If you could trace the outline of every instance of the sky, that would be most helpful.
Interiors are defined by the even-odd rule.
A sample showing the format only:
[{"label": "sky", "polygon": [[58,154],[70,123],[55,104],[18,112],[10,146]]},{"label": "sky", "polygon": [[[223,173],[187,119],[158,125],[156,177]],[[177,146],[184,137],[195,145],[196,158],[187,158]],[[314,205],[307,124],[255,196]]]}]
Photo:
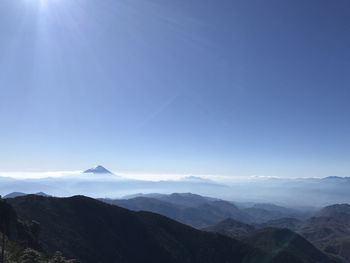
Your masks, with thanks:
[{"label": "sky", "polygon": [[111,170],[147,174],[177,174],[239,176],[321,177],[326,176],[350,176],[350,2],[345,0],[142,0],[0,0],[0,172],[35,172],[84,170],[99,163]]}]

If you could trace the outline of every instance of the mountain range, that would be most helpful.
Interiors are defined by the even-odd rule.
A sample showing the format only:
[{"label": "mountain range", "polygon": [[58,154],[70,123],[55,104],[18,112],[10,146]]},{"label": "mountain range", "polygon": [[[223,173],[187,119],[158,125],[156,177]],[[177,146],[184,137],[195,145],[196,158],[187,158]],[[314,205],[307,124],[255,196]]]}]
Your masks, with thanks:
[{"label": "mountain range", "polygon": [[[108,198],[97,199],[112,207],[123,208],[134,211],[137,215],[149,212],[158,214],[199,230],[207,232],[212,232],[227,236],[244,243],[252,236],[266,229],[287,229],[299,235],[325,253],[346,262],[350,262],[350,206],[346,204],[327,205],[322,208],[306,206],[296,206],[288,207],[271,203],[232,201],[186,192],[169,194],[157,193],[135,194],[126,196],[118,199]],[[179,189],[195,186],[205,192],[209,189],[219,189],[223,192],[233,188],[224,185],[216,184],[210,181],[196,179],[175,182],[165,181],[155,182],[133,181],[123,180],[115,176],[102,166],[98,166],[82,173],[76,177],[65,178],[50,178],[38,180],[18,180],[7,178],[0,178],[1,187],[22,185],[23,192],[13,192],[4,196],[20,216],[26,208],[17,209],[17,200],[36,197],[45,200],[67,200],[65,199],[49,199],[53,184],[56,189],[54,193],[59,192],[63,188],[74,193],[78,188],[83,193],[91,192],[92,196],[97,196],[100,189],[104,189],[107,196],[124,188],[135,187],[136,189],[151,188],[155,185],[161,186],[168,191],[177,184]],[[347,186],[349,178],[330,177],[322,179],[296,180],[286,187],[299,187],[301,182],[305,189],[318,189],[322,192],[325,185],[331,186],[336,189]],[[52,254],[54,249],[61,250],[61,248],[53,246],[45,247],[50,242],[44,241],[43,250]],[[68,258],[81,258],[82,256],[62,249]],[[333,195],[335,200],[344,195],[345,191],[338,193],[334,192]],[[284,187],[286,181],[276,180],[273,184]],[[30,191],[30,189],[45,189],[50,191]],[[28,217],[24,221],[37,220],[33,213],[32,220]],[[107,174],[107,177],[95,176],[103,174]],[[37,193],[33,195],[25,194],[27,192]],[[21,227],[27,231],[28,227]],[[49,207],[55,205],[49,203]],[[105,219],[99,219],[102,223]],[[285,235],[290,236],[286,231]]]},{"label": "mountain range", "polygon": [[346,204],[338,204],[325,207],[309,218],[302,220],[294,218],[282,218],[268,221],[264,223],[256,224],[248,224],[231,219],[227,219],[215,225],[208,227],[202,229],[206,231],[218,233],[241,240],[247,239],[252,240],[256,239],[256,234],[267,229],[278,229],[283,230],[287,229],[296,233],[303,237],[321,250],[335,258],[339,258],[344,262],[350,262],[350,205]]},{"label": "mountain range", "polygon": [[214,232],[238,239],[250,236],[264,229],[287,229],[297,233],[309,241],[321,250],[335,257],[339,257],[347,262],[350,258],[350,242],[349,238],[350,234],[350,205],[346,204],[332,205],[318,210],[313,208],[309,211],[292,208],[288,208],[272,204],[246,204],[242,205],[218,199],[201,196],[189,193],[175,193],[170,195],[156,194],[147,194],[132,196],[128,196],[124,199],[113,200],[109,199],[101,199],[102,201],[127,208],[136,211],[149,211],[161,214],[188,225],[206,231]]},{"label": "mountain range", "polygon": [[[308,178],[247,178],[243,180],[236,180],[234,176],[224,180],[207,177],[195,176],[186,176],[173,180],[138,180],[116,175],[102,165],[80,172],[64,172],[60,177],[55,172],[53,177],[47,176],[39,178],[13,178],[6,174],[0,178],[0,194],[5,195],[11,192],[17,192],[30,193],[43,192],[53,196],[61,196],[84,195],[99,198],[121,198],[126,195],[132,195],[136,193],[143,193],[148,194],[153,193],[170,194],[174,192],[190,192],[204,196],[214,196],[221,199],[233,201],[237,204],[259,203],[276,204],[280,206],[298,207],[302,206],[309,211],[311,207],[322,207],[338,203],[346,203],[350,202],[350,194],[348,190],[350,186],[350,180],[346,177]],[[264,211],[259,207],[250,207],[250,212],[262,218]],[[279,210],[274,218],[279,218]],[[41,175],[33,174],[33,177],[38,177]]]},{"label": "mountain range", "polygon": [[350,263],[350,204],[336,204],[324,208],[313,217],[309,219],[302,225],[298,231],[306,238],[318,247],[323,250],[329,253],[340,256]]},{"label": "mountain range", "polygon": [[[4,196],[3,198],[6,199],[19,197],[28,195],[30,195],[25,193],[19,192],[14,192],[10,193]],[[37,192],[39,193],[35,193],[32,195],[45,196],[50,196],[48,195],[47,194],[42,192]]]},{"label": "mountain range", "polygon": [[252,207],[245,208],[241,208],[235,203],[219,199],[207,197],[189,193],[174,193],[169,195],[160,194],[140,195],[127,199],[99,199],[102,201],[136,211],[148,211],[158,213],[194,227],[199,228],[210,226],[228,218],[234,219],[240,221],[250,223],[262,223],[271,220],[292,216],[296,218],[305,218],[307,213],[304,211],[300,211],[270,204],[253,204]]},{"label": "mountain range", "polygon": [[[30,235],[36,240],[33,244],[23,242],[17,246],[23,249],[27,246],[37,249],[49,256],[60,250],[64,256],[76,259],[83,263],[109,263],[120,262],[124,263],[163,262],[175,263],[180,262],[192,263],[238,262],[255,263],[268,262],[293,263],[338,262],[320,251],[303,238],[298,236],[290,245],[284,246],[292,232],[272,234],[268,231],[266,234],[262,233],[252,240],[248,239],[241,241],[213,233],[204,232],[182,224],[163,216],[148,212],[135,212],[83,196],[77,196],[69,198],[57,198],[33,195],[29,195],[9,199],[0,202],[7,207],[7,211],[0,209],[2,218],[9,214],[13,215],[8,221],[29,225],[34,223],[37,228],[36,235]],[[7,232],[10,240],[14,243],[17,239]],[[266,248],[265,243],[274,248],[271,250]]]}]

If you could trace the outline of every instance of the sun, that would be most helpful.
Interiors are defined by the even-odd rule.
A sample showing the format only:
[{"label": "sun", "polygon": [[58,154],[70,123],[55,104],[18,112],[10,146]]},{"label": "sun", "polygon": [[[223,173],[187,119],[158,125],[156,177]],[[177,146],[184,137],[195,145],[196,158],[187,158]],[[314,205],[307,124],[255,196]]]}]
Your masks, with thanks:
[{"label": "sun", "polygon": [[52,5],[53,4],[54,4],[59,1],[53,0],[37,0],[35,1],[41,8],[45,8],[45,9]]}]

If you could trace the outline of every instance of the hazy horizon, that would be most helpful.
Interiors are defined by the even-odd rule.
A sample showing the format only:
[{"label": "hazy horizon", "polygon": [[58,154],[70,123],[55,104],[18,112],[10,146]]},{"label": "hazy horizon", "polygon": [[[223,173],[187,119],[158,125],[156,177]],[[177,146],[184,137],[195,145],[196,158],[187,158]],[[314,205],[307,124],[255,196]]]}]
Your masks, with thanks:
[{"label": "hazy horizon", "polygon": [[[242,176],[238,175],[209,174],[176,173],[149,172],[147,171],[121,170],[110,170],[113,174],[108,176],[120,177],[118,178],[128,179],[157,181],[160,180],[179,180],[189,178],[198,178],[210,180],[223,183],[233,181],[260,179],[267,179],[271,178],[282,179],[313,179],[311,178],[320,179],[330,177],[348,177],[335,175],[327,176],[281,176],[257,175],[246,175]],[[75,176],[84,175],[83,173],[85,169],[76,170],[67,171],[69,170],[61,171],[37,171],[33,170],[27,171],[0,171],[0,177],[8,177],[16,179],[40,179],[52,177],[53,178]]]}]

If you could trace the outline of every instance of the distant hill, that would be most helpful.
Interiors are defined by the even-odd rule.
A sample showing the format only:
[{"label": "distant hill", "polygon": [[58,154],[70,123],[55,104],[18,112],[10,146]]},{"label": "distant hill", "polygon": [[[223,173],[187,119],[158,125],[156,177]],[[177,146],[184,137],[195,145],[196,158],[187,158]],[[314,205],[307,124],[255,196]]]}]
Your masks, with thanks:
[{"label": "distant hill", "polygon": [[161,197],[165,195],[164,194],[154,193],[145,194],[143,193],[138,193],[136,194],[132,194],[123,196],[121,199],[131,199],[139,197],[151,198],[155,198],[156,199]]},{"label": "distant hill", "polygon": [[270,259],[266,261],[262,260],[261,262],[270,262],[269,260],[275,259],[281,262],[337,262],[344,262],[340,259],[332,258],[319,250],[314,245],[298,234],[286,228],[272,228],[268,227],[263,229],[258,229],[254,226],[230,219],[227,219],[214,226],[208,227],[202,230],[217,233],[234,238],[260,249],[272,255]]},{"label": "distant hill", "polygon": [[232,202],[222,200],[190,193],[157,194],[137,194],[129,197],[129,199],[101,199],[102,201],[136,211],[148,211],[158,213],[169,217],[180,222],[199,228],[203,228],[209,226],[214,225],[228,218],[251,224],[253,223],[258,224],[277,219],[290,217],[299,219],[306,217],[306,213],[292,209],[270,204],[254,204],[249,208],[239,208]]},{"label": "distant hill", "polygon": [[327,180],[340,181],[349,181],[350,179],[350,177],[345,177],[333,176],[329,176],[321,179],[323,180]]},{"label": "distant hill", "polygon": [[124,196],[123,199],[132,199],[138,197],[152,198],[178,205],[191,207],[196,206],[207,203],[213,201],[220,200],[220,199],[209,197],[191,193],[177,193],[167,194],[151,193],[147,194],[139,193],[137,194]]},{"label": "distant hill", "polygon": [[100,165],[97,166],[84,171],[83,173],[88,174],[113,174],[113,173],[104,167]]},{"label": "distant hill", "polygon": [[348,263],[350,260],[350,205],[346,204],[338,204],[336,205],[328,206],[324,208],[318,213],[313,217],[307,220],[302,226],[299,230],[300,233],[319,248],[331,254],[343,257]]},{"label": "distant hill", "polygon": [[300,211],[293,209],[280,206],[272,204],[261,204],[257,203],[259,204],[255,204],[251,207],[247,208],[244,209],[244,212],[248,214],[256,224],[262,223],[273,220],[275,220],[283,218],[291,218],[304,219],[308,217],[313,213],[311,212],[309,213],[304,211]]},{"label": "distant hill", "polygon": [[276,228],[283,229],[285,228],[290,230],[295,231],[299,230],[303,223],[303,221],[293,218],[282,218],[265,222],[261,224],[248,224],[229,218],[222,221],[216,224],[202,229],[206,231],[218,233],[235,238],[241,238],[250,235],[256,231],[267,228]]},{"label": "distant hill", "polygon": [[318,216],[326,216],[333,217],[345,215],[349,215],[350,217],[350,205],[348,204],[336,204],[334,205],[333,205],[325,207],[318,212],[317,215]]},{"label": "distant hill", "polygon": [[209,202],[220,200],[195,194],[191,193],[172,193],[174,194],[166,195],[161,195],[154,197],[156,198],[163,201],[174,204],[179,205],[190,207],[195,207],[201,205],[211,203]]},{"label": "distant hill", "polygon": [[[25,193],[19,192],[14,192],[10,193],[4,196],[3,198],[6,199],[19,197],[28,195],[30,195]],[[43,192],[37,192],[39,193],[35,193],[32,195],[44,196],[48,197],[51,196]]]},{"label": "distant hill", "polygon": [[201,196],[188,193],[182,194],[175,193],[170,195],[153,195],[153,198],[145,197],[140,197],[129,199],[114,200],[108,199],[100,199],[107,203],[117,205],[135,211],[148,211],[157,213],[169,217],[182,223],[190,225],[194,227],[201,228],[215,224],[227,218],[230,218],[245,222],[250,220],[249,216],[243,212],[232,203],[225,201]]},{"label": "distant hill", "polygon": [[335,257],[338,257],[346,262],[350,262],[350,205],[346,204],[337,204],[323,208],[312,217],[306,220],[302,220],[295,218],[280,218],[267,221],[263,223],[253,224],[248,224],[229,219],[209,227],[203,229],[207,231],[219,233],[228,236],[238,238],[241,240],[247,237],[257,237],[253,235],[256,231],[254,228],[263,233],[271,233],[269,232],[263,232],[267,229],[288,229],[298,233],[322,251]]},{"label": "distant hill", "polygon": [[298,233],[322,251],[337,258],[346,262],[350,262],[350,205],[346,204],[339,204],[326,207],[317,212],[314,217],[304,220],[305,221],[295,218],[281,218],[272,220],[257,224],[248,224],[229,219],[223,221],[212,226],[204,228],[204,230],[218,233],[243,240],[244,238],[253,236],[252,240],[256,237],[254,233],[271,233],[269,232],[263,232],[267,229],[288,229]]},{"label": "distant hill", "polygon": [[272,220],[259,224],[255,225],[259,228],[266,228],[270,227],[277,228],[286,228],[291,230],[296,231],[303,225],[303,221],[295,218],[281,218]]},{"label": "distant hill", "polygon": [[5,199],[18,197],[27,195],[26,193],[18,192],[13,192],[11,193],[10,193],[4,196],[3,198]]},{"label": "distant hill", "polygon": [[245,236],[247,236],[253,233],[256,229],[253,225],[246,224],[230,218],[222,221],[215,225],[204,228],[202,230],[221,234],[234,238],[241,238]]},{"label": "distant hill", "polygon": [[263,209],[270,211],[273,211],[278,212],[284,214],[290,214],[296,211],[293,210],[282,206],[281,206],[273,204],[267,203],[257,203],[253,205],[254,208]]},{"label": "distant hill", "polygon": [[185,209],[185,207],[172,204],[153,198],[139,197],[128,199],[129,200],[121,199],[122,200],[101,199],[103,202],[122,207],[130,210],[137,211],[147,211],[160,214],[165,215],[175,220],[180,221],[183,209]]},{"label": "distant hill", "polygon": [[297,262],[301,260],[301,262],[320,262],[339,262],[338,260],[332,259],[328,256],[323,253],[315,247],[309,242],[301,236],[290,230],[286,229],[270,228],[259,230],[254,233],[243,239],[243,241],[257,248],[261,249],[266,252],[272,253],[273,257],[274,258],[281,262]]},{"label": "distant hill", "polygon": [[227,184],[222,182],[206,180],[199,180],[195,178],[183,178],[179,180],[163,180],[159,181],[137,180],[133,180],[116,176],[111,176],[111,171],[102,166],[98,166],[87,170],[83,173],[76,174],[74,171],[70,176],[67,172],[63,177],[49,177],[33,179],[17,179],[0,177],[0,194],[4,195],[10,192],[16,192],[33,193],[41,191],[57,196],[70,196],[75,194],[79,194],[98,197],[114,198],[133,193],[144,192],[148,193],[153,192],[165,193],[180,192],[192,192],[203,195],[213,196],[234,201],[241,208],[253,208],[249,212],[251,216],[256,217],[261,221],[256,223],[262,223],[261,218],[266,221],[276,219],[276,217],[295,217],[282,211],[275,211],[273,207],[264,205],[264,207],[254,207],[248,204],[265,203],[273,203],[278,200],[278,204],[296,207],[303,206],[298,208],[299,212],[306,208],[305,211],[311,211],[311,207],[320,207],[331,204],[348,202],[350,199],[350,180],[345,178],[331,178],[325,179],[317,178],[283,179],[250,180]]}]

